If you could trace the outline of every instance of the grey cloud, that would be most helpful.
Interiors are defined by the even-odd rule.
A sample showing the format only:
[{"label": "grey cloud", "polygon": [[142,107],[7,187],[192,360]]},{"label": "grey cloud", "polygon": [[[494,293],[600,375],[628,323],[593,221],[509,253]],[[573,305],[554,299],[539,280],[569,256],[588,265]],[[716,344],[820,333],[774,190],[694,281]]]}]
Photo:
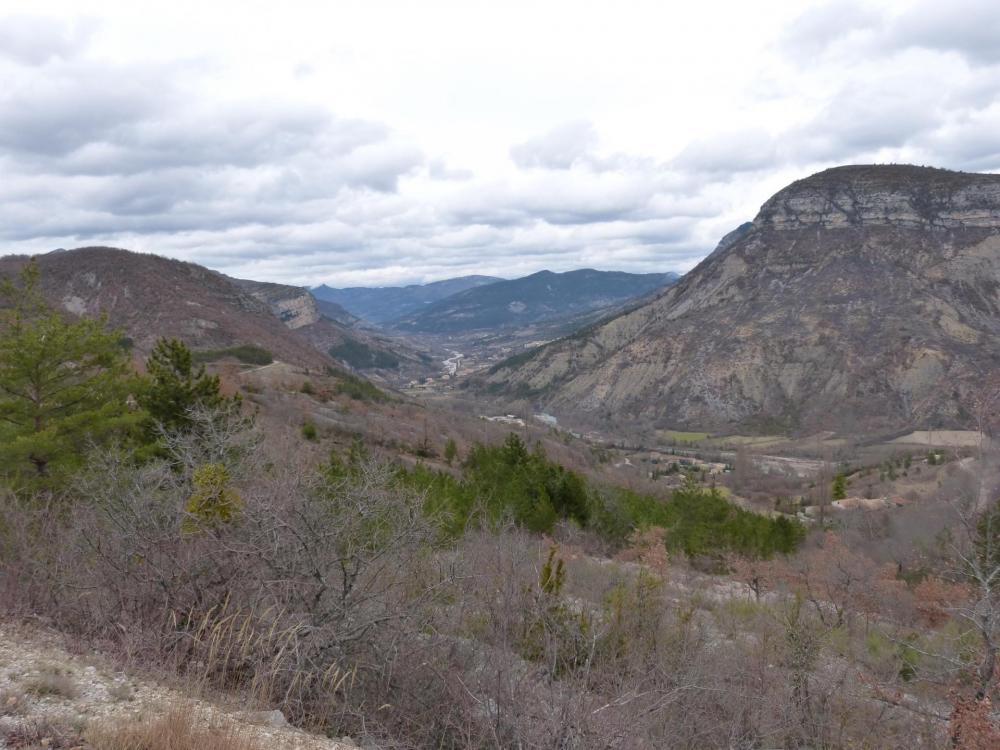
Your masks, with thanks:
[{"label": "grey cloud", "polygon": [[801,14],[780,36],[779,45],[785,52],[796,58],[801,59],[823,54],[832,46],[854,33],[863,32],[879,25],[883,17],[863,4],[852,2],[831,2],[818,6],[811,7]]},{"label": "grey cloud", "polygon": [[758,130],[715,134],[710,137],[697,140],[685,147],[672,163],[675,168],[682,170],[713,174],[730,174],[738,172],[752,172],[770,168],[774,164],[776,157],[776,145],[771,135],[763,131]]},{"label": "grey cloud", "polygon": [[12,15],[0,19],[0,55],[21,64],[35,66],[43,65],[53,59],[67,59],[77,56],[86,48],[93,33],[96,29],[96,23],[89,19],[81,19],[72,24],[50,18],[26,15]]},{"label": "grey cloud", "polygon": [[515,164],[523,168],[568,169],[591,152],[597,141],[597,135],[591,123],[584,121],[578,121],[565,124],[554,129],[547,133],[514,146],[510,150],[510,155]]},{"label": "grey cloud", "polygon": [[861,56],[868,58],[890,55],[913,49],[922,49],[958,54],[974,65],[991,65],[1000,62],[1000,19],[995,0],[955,0],[945,3],[935,0],[918,0],[894,14],[886,11],[878,11],[855,0],[847,0],[808,8],[781,34],[778,47],[793,58],[802,61],[827,53],[841,45],[846,58]]},{"label": "grey cloud", "polygon": [[890,43],[899,48],[917,47],[960,54],[972,62],[982,64],[994,64],[1000,62],[1000,15],[995,0],[955,0],[945,3],[934,0],[922,0],[902,14],[888,29],[887,36]]}]

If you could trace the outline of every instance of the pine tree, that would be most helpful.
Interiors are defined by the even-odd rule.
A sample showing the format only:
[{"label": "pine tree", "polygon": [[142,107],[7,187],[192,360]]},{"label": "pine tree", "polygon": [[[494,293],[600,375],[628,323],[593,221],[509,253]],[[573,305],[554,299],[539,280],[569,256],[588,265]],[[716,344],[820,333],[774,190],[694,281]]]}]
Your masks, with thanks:
[{"label": "pine tree", "polygon": [[55,481],[80,462],[88,447],[114,434],[123,434],[139,417],[128,409],[127,398],[136,381],[131,376],[120,332],[108,330],[105,319],[69,319],[47,306],[39,291],[39,272],[33,262],[24,269],[17,284],[6,280],[0,287],[0,295],[8,306],[0,311],[0,470],[10,481]]},{"label": "pine tree", "polygon": [[842,473],[838,473],[834,479],[832,486],[832,499],[836,501],[845,499],[847,495],[847,483],[845,475]]},{"label": "pine tree", "polygon": [[160,338],[157,342],[146,362],[149,380],[137,399],[155,423],[149,429],[154,429],[157,424],[168,430],[186,431],[192,427],[191,410],[197,408],[214,409],[224,405],[227,399],[221,395],[219,377],[206,373],[204,365],[195,367],[192,352],[184,343],[177,339]]}]

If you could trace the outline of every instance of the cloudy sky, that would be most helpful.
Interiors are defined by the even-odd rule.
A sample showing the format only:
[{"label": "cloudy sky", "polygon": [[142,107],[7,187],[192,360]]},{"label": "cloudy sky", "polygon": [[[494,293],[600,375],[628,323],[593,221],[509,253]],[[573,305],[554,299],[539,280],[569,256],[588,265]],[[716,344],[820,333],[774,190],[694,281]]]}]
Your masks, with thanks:
[{"label": "cloudy sky", "polygon": [[784,183],[834,164],[903,161],[975,171],[1000,171],[1000,9],[995,0],[844,2],[560,0],[494,1],[372,0],[147,2],[0,0],[0,252],[32,253],[90,244],[108,244],[189,259],[237,276],[302,284],[377,285],[427,281],[476,272],[512,277],[540,270],[586,267],[640,271],[688,270]]}]

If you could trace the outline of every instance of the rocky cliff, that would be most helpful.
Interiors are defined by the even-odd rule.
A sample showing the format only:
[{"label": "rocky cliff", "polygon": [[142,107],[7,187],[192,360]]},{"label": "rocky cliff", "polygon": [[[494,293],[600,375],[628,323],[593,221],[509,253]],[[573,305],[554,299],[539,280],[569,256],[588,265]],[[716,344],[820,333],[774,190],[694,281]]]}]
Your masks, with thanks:
[{"label": "rocky cliff", "polygon": [[909,166],[852,166],[828,170],[787,186],[764,204],[755,220],[727,236],[716,250],[675,286],[637,309],[494,368],[475,385],[507,398],[521,398],[557,413],[572,413],[595,422],[640,420],[643,424],[721,429],[881,431],[910,426],[963,426],[969,424],[972,402],[986,375],[1000,365],[1000,177]]},{"label": "rocky cliff", "polygon": [[437,369],[426,355],[400,340],[393,340],[361,325],[361,321],[336,303],[318,299],[308,290],[302,287],[265,282],[232,279],[236,284],[253,297],[266,305],[288,328],[342,364],[361,371],[377,371],[390,380],[405,381],[437,373]]}]

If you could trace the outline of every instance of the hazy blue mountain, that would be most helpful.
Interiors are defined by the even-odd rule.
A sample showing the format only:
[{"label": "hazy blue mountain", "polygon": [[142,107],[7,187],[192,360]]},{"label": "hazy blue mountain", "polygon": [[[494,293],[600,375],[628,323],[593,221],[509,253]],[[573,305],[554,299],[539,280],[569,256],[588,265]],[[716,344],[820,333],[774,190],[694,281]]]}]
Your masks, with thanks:
[{"label": "hazy blue mountain", "polygon": [[386,323],[411,314],[430,304],[454,294],[503,280],[496,277],[471,275],[420,285],[412,285],[401,287],[372,287],[333,288],[323,284],[311,290],[318,299],[336,303],[353,315],[374,323]]},{"label": "hazy blue mountain", "polygon": [[497,282],[480,288],[463,291],[433,303],[394,322],[394,327],[406,331],[439,334],[529,326],[549,320],[570,318],[617,306],[631,299],[641,297],[676,281],[680,277],[675,273],[638,274],[581,269],[562,273],[543,271],[518,279]]}]

